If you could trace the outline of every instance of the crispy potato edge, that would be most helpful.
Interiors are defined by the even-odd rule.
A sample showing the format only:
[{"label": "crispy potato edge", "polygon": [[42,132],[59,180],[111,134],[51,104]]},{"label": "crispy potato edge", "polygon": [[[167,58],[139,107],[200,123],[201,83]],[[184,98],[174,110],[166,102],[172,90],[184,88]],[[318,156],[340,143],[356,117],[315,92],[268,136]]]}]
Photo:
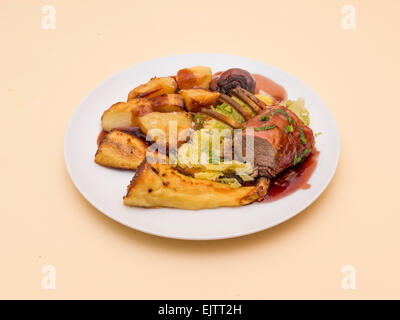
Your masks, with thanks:
[{"label": "crispy potato edge", "polygon": [[[147,149],[147,145],[139,138],[114,128],[113,130],[105,134],[101,140],[95,154],[94,161],[98,164],[104,167],[126,170],[136,170],[138,167],[138,159],[143,158],[140,163],[145,160]],[[123,147],[128,148],[131,153],[127,154],[126,150],[121,149],[122,144],[121,144],[116,135],[122,135],[124,139],[130,139],[135,142],[133,144],[124,142]]]}]

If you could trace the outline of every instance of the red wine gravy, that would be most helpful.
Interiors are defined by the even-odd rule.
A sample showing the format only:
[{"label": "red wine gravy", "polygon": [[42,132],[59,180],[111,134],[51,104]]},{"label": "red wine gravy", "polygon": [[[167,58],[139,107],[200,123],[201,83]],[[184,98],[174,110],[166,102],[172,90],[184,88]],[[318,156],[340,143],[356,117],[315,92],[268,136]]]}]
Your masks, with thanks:
[{"label": "red wine gravy", "polygon": [[300,189],[306,189],[310,188],[310,184],[308,182],[316,167],[319,154],[319,152],[314,148],[310,155],[302,162],[293,167],[287,169],[283,172],[277,177],[271,180],[269,190],[267,195],[263,202],[270,202],[278,200],[291,194]]}]

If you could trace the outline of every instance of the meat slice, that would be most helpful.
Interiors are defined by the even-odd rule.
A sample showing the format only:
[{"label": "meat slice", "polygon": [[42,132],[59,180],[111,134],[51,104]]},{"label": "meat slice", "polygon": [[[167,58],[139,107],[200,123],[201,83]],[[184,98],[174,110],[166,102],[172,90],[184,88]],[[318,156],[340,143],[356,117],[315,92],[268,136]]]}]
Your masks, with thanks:
[{"label": "meat slice", "polygon": [[314,144],[314,135],[312,130],[308,127],[292,112],[285,107],[278,106],[269,106],[260,113],[243,124],[243,127],[253,129],[243,131],[239,138],[243,138],[243,154],[246,147],[245,142],[249,136],[254,136],[254,165],[260,176],[264,176],[270,178],[274,177],[287,168],[297,164],[302,161],[310,154]]}]

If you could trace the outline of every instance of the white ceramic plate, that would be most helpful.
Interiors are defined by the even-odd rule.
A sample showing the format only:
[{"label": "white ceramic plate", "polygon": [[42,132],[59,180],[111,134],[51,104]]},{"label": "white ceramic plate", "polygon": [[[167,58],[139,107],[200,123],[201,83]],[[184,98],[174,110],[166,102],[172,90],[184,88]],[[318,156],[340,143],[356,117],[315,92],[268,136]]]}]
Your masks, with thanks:
[{"label": "white ceramic plate", "polygon": [[[293,217],[315,201],[327,186],[331,179],[337,166],[340,149],[339,134],[334,118],[325,103],[315,92],[302,82],[289,74],[267,64],[240,57],[220,54],[186,54],[160,58],[135,65],[109,78],[90,93],[77,108],[71,119],[66,132],[64,150],[66,166],[73,182],[84,197],[96,208],[111,218],[131,228],[155,235],[173,238],[204,240],[229,238],[250,234],[269,228]],[[100,118],[104,110],[116,102],[126,100],[129,91],[136,86],[147,81],[154,76],[166,76],[175,74],[179,69],[196,65],[210,66],[214,72],[236,67],[267,76],[285,87],[291,100],[302,96],[311,114],[311,126],[314,132],[323,132],[316,140],[316,146],[320,153],[317,166],[309,182],[312,188],[297,191],[286,197],[271,203],[257,203],[237,208],[223,208],[193,211],[166,208],[150,209],[127,207],[123,205],[122,198],[133,175],[132,172],[105,168],[95,164],[94,157],[97,147],[96,140],[101,129]]]}]

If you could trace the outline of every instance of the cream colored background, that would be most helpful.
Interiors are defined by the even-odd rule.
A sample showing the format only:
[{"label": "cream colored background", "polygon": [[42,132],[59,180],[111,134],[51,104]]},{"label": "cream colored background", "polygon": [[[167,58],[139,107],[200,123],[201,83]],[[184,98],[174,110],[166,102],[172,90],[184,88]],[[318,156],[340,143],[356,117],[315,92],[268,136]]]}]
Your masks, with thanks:
[{"label": "cream colored background", "polygon": [[[399,143],[397,138],[399,118],[399,64],[400,0],[346,0],[226,1],[140,1],[2,0],[0,5],[1,65],[1,155],[0,298],[261,298],[400,298],[400,264]],[[260,60],[280,68],[303,80],[320,94],[335,115],[341,134],[342,152],[338,170],[330,186],[314,204],[295,218],[270,230],[238,239],[207,242],[188,242],[155,237],[131,230],[109,219],[92,207],[74,187],[66,171],[63,158],[63,138],[70,116],[85,95],[102,81],[117,72],[142,61],[171,54],[197,52],[227,53]],[[348,31],[341,29],[341,7],[351,3],[357,8],[357,30]],[[341,267],[347,264],[355,265],[357,272],[357,290],[344,291],[341,286]],[[57,290],[44,291],[41,286],[41,267],[47,264],[55,265],[57,274]],[[57,12],[57,29],[45,31],[41,27],[41,7],[46,4],[55,5]]]}]

